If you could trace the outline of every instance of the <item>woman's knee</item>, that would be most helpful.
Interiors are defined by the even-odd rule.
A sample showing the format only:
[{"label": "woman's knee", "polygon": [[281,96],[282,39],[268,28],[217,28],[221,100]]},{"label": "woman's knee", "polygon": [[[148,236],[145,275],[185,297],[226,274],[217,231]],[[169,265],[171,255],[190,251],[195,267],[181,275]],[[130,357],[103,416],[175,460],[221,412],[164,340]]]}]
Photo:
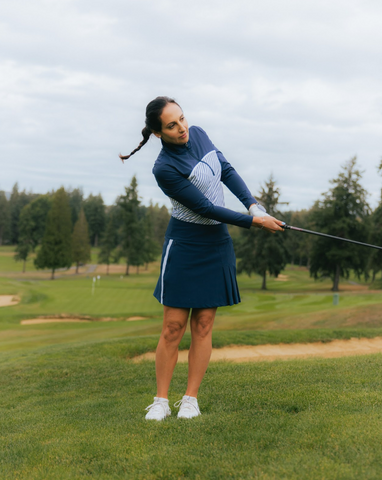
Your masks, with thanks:
[{"label": "woman's knee", "polygon": [[180,341],[183,335],[185,330],[185,326],[182,322],[172,321],[171,322],[167,322],[163,329],[163,334],[164,340],[168,343],[172,343]]},{"label": "woman's knee", "polygon": [[187,323],[189,314],[189,309],[181,309],[170,307],[164,306],[164,319],[163,323],[162,336],[167,343],[172,343],[180,341],[183,335],[186,328]]},{"label": "woman's knee", "polygon": [[193,336],[196,336],[200,338],[205,338],[211,333],[213,326],[215,315],[215,311],[209,312],[202,312],[198,314],[192,316],[191,321],[191,329]]}]

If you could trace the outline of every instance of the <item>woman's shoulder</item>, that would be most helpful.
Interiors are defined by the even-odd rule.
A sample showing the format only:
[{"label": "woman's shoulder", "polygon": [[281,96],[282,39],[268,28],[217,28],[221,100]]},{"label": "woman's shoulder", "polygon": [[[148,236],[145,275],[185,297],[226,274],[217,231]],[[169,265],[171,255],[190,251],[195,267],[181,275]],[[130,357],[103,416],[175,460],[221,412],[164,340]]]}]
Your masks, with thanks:
[{"label": "woman's shoulder", "polygon": [[190,137],[195,136],[205,138],[209,139],[207,134],[201,127],[193,125],[189,129]]}]

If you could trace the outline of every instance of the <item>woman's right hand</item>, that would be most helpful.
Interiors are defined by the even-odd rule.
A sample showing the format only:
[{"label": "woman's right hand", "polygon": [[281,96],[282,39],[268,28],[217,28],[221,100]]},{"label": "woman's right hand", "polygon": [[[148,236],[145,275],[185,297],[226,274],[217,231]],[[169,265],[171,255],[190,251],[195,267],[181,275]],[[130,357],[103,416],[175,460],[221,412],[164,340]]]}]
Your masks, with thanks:
[{"label": "woman's right hand", "polygon": [[275,233],[277,231],[283,231],[285,230],[281,227],[286,224],[285,223],[271,216],[267,215],[268,216],[258,217],[253,217],[252,220],[252,226],[259,227],[257,228],[263,229],[271,233]]}]

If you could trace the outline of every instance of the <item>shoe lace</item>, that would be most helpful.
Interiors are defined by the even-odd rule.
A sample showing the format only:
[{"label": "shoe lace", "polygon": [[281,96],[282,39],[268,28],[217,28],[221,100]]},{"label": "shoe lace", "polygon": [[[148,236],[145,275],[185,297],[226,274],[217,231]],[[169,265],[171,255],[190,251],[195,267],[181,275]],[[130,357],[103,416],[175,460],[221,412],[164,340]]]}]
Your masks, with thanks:
[{"label": "shoe lace", "polygon": [[160,407],[165,410],[166,408],[166,403],[164,402],[154,402],[154,403],[145,408],[145,410],[149,411],[150,410],[153,408]]},{"label": "shoe lace", "polygon": [[183,398],[178,401],[174,403],[174,407],[178,408],[182,407],[187,409],[191,409],[191,407],[198,411],[198,407],[188,400],[188,399]]}]

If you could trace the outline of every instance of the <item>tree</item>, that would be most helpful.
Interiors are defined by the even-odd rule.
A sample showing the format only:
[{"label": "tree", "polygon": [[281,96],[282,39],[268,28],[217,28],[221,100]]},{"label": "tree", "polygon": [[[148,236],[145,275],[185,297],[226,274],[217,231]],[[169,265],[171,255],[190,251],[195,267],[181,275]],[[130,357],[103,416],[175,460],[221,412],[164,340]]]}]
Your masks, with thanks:
[{"label": "tree", "polygon": [[103,235],[101,239],[101,244],[100,242],[101,247],[100,252],[98,257],[98,261],[107,265],[107,269],[106,274],[109,275],[109,266],[112,260],[113,256],[113,251],[116,246],[116,236],[113,219],[111,215],[110,215],[106,223],[106,228]]},{"label": "tree", "polygon": [[4,242],[9,230],[9,218],[10,220],[9,211],[9,203],[6,196],[4,191],[0,191],[0,244],[1,246]]},{"label": "tree", "polygon": [[[377,245],[382,245],[382,189],[381,191],[381,199],[379,205],[373,213],[371,217],[371,222],[370,243]],[[382,270],[382,251],[373,249],[370,254],[369,261],[369,267],[372,271],[372,282],[374,282],[377,273]],[[382,158],[377,169],[382,176]]]},{"label": "tree", "polygon": [[[368,241],[368,223],[369,207],[366,200],[367,193],[360,184],[362,176],[356,165],[357,158],[355,156],[343,165],[342,170],[337,178],[330,181],[334,186],[325,194],[323,201],[317,201],[312,211],[312,219],[317,230],[328,234],[364,242]],[[369,253],[367,249],[353,244],[345,244],[340,241],[320,237],[314,240],[312,251],[310,270],[311,275],[315,278],[326,276],[330,277],[333,282],[332,290],[336,292],[339,288],[340,276],[348,277],[352,269],[359,278],[362,273],[367,274],[367,260]]]},{"label": "tree", "polygon": [[21,211],[19,218],[19,224],[18,228],[19,232],[15,258],[16,261],[23,260],[23,274],[25,271],[26,263],[28,256],[37,246],[42,240],[45,231],[46,219],[51,206],[51,200],[49,195],[41,195],[26,205],[25,205]]},{"label": "tree", "polygon": [[71,265],[71,236],[72,232],[71,217],[71,213],[68,196],[62,186],[53,196],[52,205],[47,217],[46,227],[41,247],[35,260],[35,265],[37,269],[48,268],[52,268],[52,274],[51,278],[54,279],[54,273],[57,268],[69,268]]},{"label": "tree", "polygon": [[82,188],[77,188],[73,189],[68,192],[70,206],[71,208],[71,218],[73,227],[76,223],[78,219],[81,208],[83,208],[83,192]]},{"label": "tree", "polygon": [[[371,217],[371,227],[370,238],[369,243],[376,245],[382,245],[382,194],[381,196],[381,202],[373,213]],[[380,250],[372,249],[370,253],[369,262],[369,267],[372,272],[372,280],[374,283],[376,275],[380,271],[382,271],[382,251]]]},{"label": "tree", "polygon": [[14,258],[16,262],[17,261],[23,261],[23,274],[26,270],[26,263],[29,253],[34,249],[32,240],[34,223],[32,218],[30,214],[30,204],[27,204],[21,211],[19,219],[19,229],[18,242],[15,250],[16,254]]},{"label": "tree", "polygon": [[[313,238],[309,235],[300,235],[297,233],[286,229],[285,234],[285,247],[288,253],[290,263],[293,265],[297,262],[300,267],[304,265],[309,267],[310,263],[310,256],[313,242]],[[286,223],[294,226],[306,229],[312,229],[311,220],[311,211],[305,210],[290,212],[283,216]]]},{"label": "tree", "polygon": [[93,196],[91,193],[88,198],[84,201],[83,206],[86,218],[88,223],[90,239],[93,246],[97,247],[99,239],[104,231],[105,225],[105,206],[101,195]]},{"label": "tree", "polygon": [[89,239],[88,226],[84,212],[82,207],[81,209],[76,224],[75,224],[72,236],[72,259],[76,264],[76,273],[77,275],[80,263],[85,263],[91,260],[91,247]]},{"label": "tree", "polygon": [[[242,229],[240,238],[237,244],[237,254],[240,259],[238,266],[238,273],[246,272],[250,277],[252,273],[256,273],[262,276],[262,290],[267,290],[266,281],[267,271],[271,275],[277,277],[286,265],[286,251],[284,245],[283,233],[274,235],[266,231],[252,227],[248,230]],[[276,210],[279,203],[280,191],[276,186],[272,174],[267,182],[265,182],[265,188],[262,188],[259,196],[260,200],[270,215],[280,218],[281,214]]]},{"label": "tree", "polygon": [[138,185],[136,177],[133,176],[129,187],[125,187],[125,195],[119,197],[118,202],[121,214],[121,232],[120,255],[126,259],[126,275],[129,275],[129,266],[131,265],[139,267],[139,266],[144,264],[145,260],[144,251],[142,247],[144,235],[143,224],[141,220],[142,212],[140,208],[140,202],[138,194]]},{"label": "tree", "polygon": [[171,216],[166,206],[161,206],[161,207],[157,204],[153,205],[151,202],[147,210],[147,211],[151,218],[153,232],[153,236],[159,247],[161,249],[163,245],[166,230]]},{"label": "tree", "polygon": [[149,209],[147,209],[144,216],[140,219],[141,225],[142,244],[141,246],[143,258],[147,270],[149,263],[155,261],[161,250],[161,249],[157,241],[154,236],[154,229],[153,212]]},{"label": "tree", "polygon": [[34,195],[28,194],[24,190],[20,192],[18,188],[18,182],[13,187],[9,202],[10,228],[10,244],[18,244],[19,228],[19,219],[22,208],[26,205],[33,199]]}]

